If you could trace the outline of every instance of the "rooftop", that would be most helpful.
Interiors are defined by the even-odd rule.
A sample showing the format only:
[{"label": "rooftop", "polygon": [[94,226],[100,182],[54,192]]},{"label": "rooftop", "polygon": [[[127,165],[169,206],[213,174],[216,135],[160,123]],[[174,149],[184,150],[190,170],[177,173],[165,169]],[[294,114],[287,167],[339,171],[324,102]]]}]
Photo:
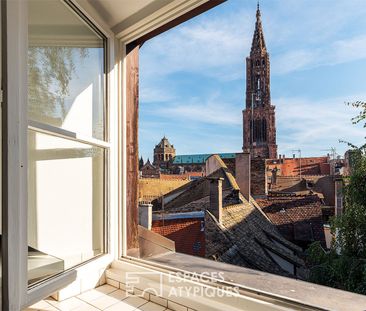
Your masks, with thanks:
[{"label": "rooftop", "polygon": [[287,239],[301,246],[303,243],[313,241],[320,241],[325,248],[326,246],[322,216],[322,207],[323,205],[320,198],[316,195],[282,195],[277,194],[276,196],[268,196],[267,198],[257,199],[257,202],[262,209],[274,225],[276,225],[281,234]]},{"label": "rooftop", "polygon": [[[176,155],[173,160],[173,164],[204,164],[206,161],[212,154],[192,154],[190,155]],[[235,159],[235,153],[219,153],[218,155],[223,159]]]},{"label": "rooftop", "polygon": [[[173,191],[171,195],[165,195],[167,202],[164,206],[164,212],[169,219],[169,214],[177,215],[178,212],[181,219],[186,212],[188,218],[194,212],[205,212],[206,257],[214,260],[256,269],[281,275],[303,277],[305,272],[303,261],[296,254],[302,252],[301,248],[287,241],[279,232],[276,227],[272,224],[253,199],[249,203],[239,192],[237,182],[226,166],[220,168],[209,176],[185,185]],[[223,214],[221,224],[209,210],[210,199],[208,190],[211,177],[223,177]],[[282,263],[282,259],[289,263],[290,269],[285,269]]]},{"label": "rooftop", "polygon": [[169,148],[173,148],[175,147],[171,144],[170,143],[168,139],[164,136],[161,140],[155,147],[156,148],[162,148],[160,149]]}]

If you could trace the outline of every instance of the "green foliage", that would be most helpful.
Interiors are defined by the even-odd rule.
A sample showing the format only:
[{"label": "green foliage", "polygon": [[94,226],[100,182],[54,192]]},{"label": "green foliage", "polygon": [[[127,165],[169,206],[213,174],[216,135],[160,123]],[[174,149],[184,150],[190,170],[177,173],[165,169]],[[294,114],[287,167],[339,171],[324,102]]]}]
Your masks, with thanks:
[{"label": "green foliage", "polygon": [[314,242],[307,251],[308,255],[308,262],[310,269],[309,281],[315,283],[362,294],[366,294],[366,261],[365,259],[349,256],[345,254],[339,255],[333,247],[329,252],[325,252],[322,248],[319,242]]},{"label": "green foliage", "polygon": [[362,258],[366,258],[366,159],[365,150],[357,149],[351,153],[352,161],[352,174],[345,180],[345,184],[343,192],[343,200],[345,212],[341,216],[334,219],[332,225],[332,231],[337,233],[337,238],[333,246],[341,251],[343,255],[352,256]]},{"label": "green foliage", "polygon": [[[351,102],[345,103],[349,106],[351,106],[360,110],[359,114],[355,117],[351,119],[352,123],[355,124],[362,122],[366,120],[366,102],[358,101],[350,103]],[[366,121],[363,126],[364,127],[366,127]]]},{"label": "green foliage", "polygon": [[[351,176],[344,178],[343,197],[344,213],[340,216],[333,218],[331,225],[332,232],[336,237],[329,252],[324,251],[318,242],[312,244],[307,251],[307,258],[310,270],[309,280],[316,283],[363,294],[366,294],[366,146],[357,147],[348,143],[352,148],[350,151],[350,163],[352,163]],[[352,106],[363,109],[358,116],[352,119],[353,123],[359,123],[366,119],[366,103],[356,102]]]}]

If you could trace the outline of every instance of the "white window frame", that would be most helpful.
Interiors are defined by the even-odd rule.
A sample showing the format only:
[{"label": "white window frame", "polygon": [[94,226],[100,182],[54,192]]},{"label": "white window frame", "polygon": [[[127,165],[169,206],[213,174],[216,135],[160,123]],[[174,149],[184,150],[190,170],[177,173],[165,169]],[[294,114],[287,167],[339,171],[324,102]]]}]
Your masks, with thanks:
[{"label": "white window frame", "polygon": [[115,63],[115,44],[114,36],[109,27],[101,21],[90,16],[73,1],[65,0],[65,4],[71,6],[78,15],[83,14],[106,38],[107,46],[105,54],[106,58],[106,84],[105,95],[108,111],[104,116],[108,142],[99,141],[75,135],[73,133],[42,124],[33,121],[29,122],[29,128],[44,132],[53,132],[54,135],[84,142],[93,145],[99,145],[104,148],[108,147],[107,158],[109,163],[105,181],[108,186],[105,227],[106,226],[105,253],[89,261],[36,284],[32,287],[28,287],[27,268],[28,243],[27,230],[27,205],[28,201],[27,180],[28,159],[27,137],[28,127],[27,96],[28,89],[27,80],[28,22],[28,2],[23,0],[2,0],[1,4],[2,20],[2,52],[3,62],[2,75],[4,82],[4,99],[2,124],[3,134],[2,146],[3,150],[2,215],[2,310],[20,310],[45,297],[76,280],[78,272],[106,268],[110,262],[118,257],[118,243],[114,237],[118,237],[118,211],[117,207],[118,187],[118,109],[117,82],[117,67]]}]

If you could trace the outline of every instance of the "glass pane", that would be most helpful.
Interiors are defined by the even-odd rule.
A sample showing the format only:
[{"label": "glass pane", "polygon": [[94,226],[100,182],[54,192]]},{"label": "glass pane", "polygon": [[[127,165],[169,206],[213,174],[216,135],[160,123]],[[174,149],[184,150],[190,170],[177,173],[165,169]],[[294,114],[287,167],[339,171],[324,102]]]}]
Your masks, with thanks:
[{"label": "glass pane", "polygon": [[30,119],[98,139],[104,139],[104,40],[99,36],[82,20],[59,0],[30,0],[29,5],[29,35],[28,66],[29,100],[28,111]]},{"label": "glass pane", "polygon": [[28,141],[29,146],[28,191],[28,241],[29,249],[28,272],[29,284],[46,277],[62,271],[94,257],[103,252],[104,238],[103,230],[104,200],[104,169],[105,149],[88,145],[69,140],[35,132],[29,130]]}]

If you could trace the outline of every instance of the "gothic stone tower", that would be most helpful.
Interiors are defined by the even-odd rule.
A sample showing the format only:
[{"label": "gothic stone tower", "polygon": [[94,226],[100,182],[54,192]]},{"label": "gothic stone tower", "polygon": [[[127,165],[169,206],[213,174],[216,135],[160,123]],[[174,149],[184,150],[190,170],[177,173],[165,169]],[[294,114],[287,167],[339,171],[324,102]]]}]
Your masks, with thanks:
[{"label": "gothic stone tower", "polygon": [[262,26],[260,9],[258,4],[256,16],[256,22],[250,55],[246,60],[246,107],[243,113],[243,151],[251,153],[252,157],[271,158],[277,158],[276,132],[275,121],[275,107],[271,105],[270,90],[270,66],[269,55],[266,48]]}]

